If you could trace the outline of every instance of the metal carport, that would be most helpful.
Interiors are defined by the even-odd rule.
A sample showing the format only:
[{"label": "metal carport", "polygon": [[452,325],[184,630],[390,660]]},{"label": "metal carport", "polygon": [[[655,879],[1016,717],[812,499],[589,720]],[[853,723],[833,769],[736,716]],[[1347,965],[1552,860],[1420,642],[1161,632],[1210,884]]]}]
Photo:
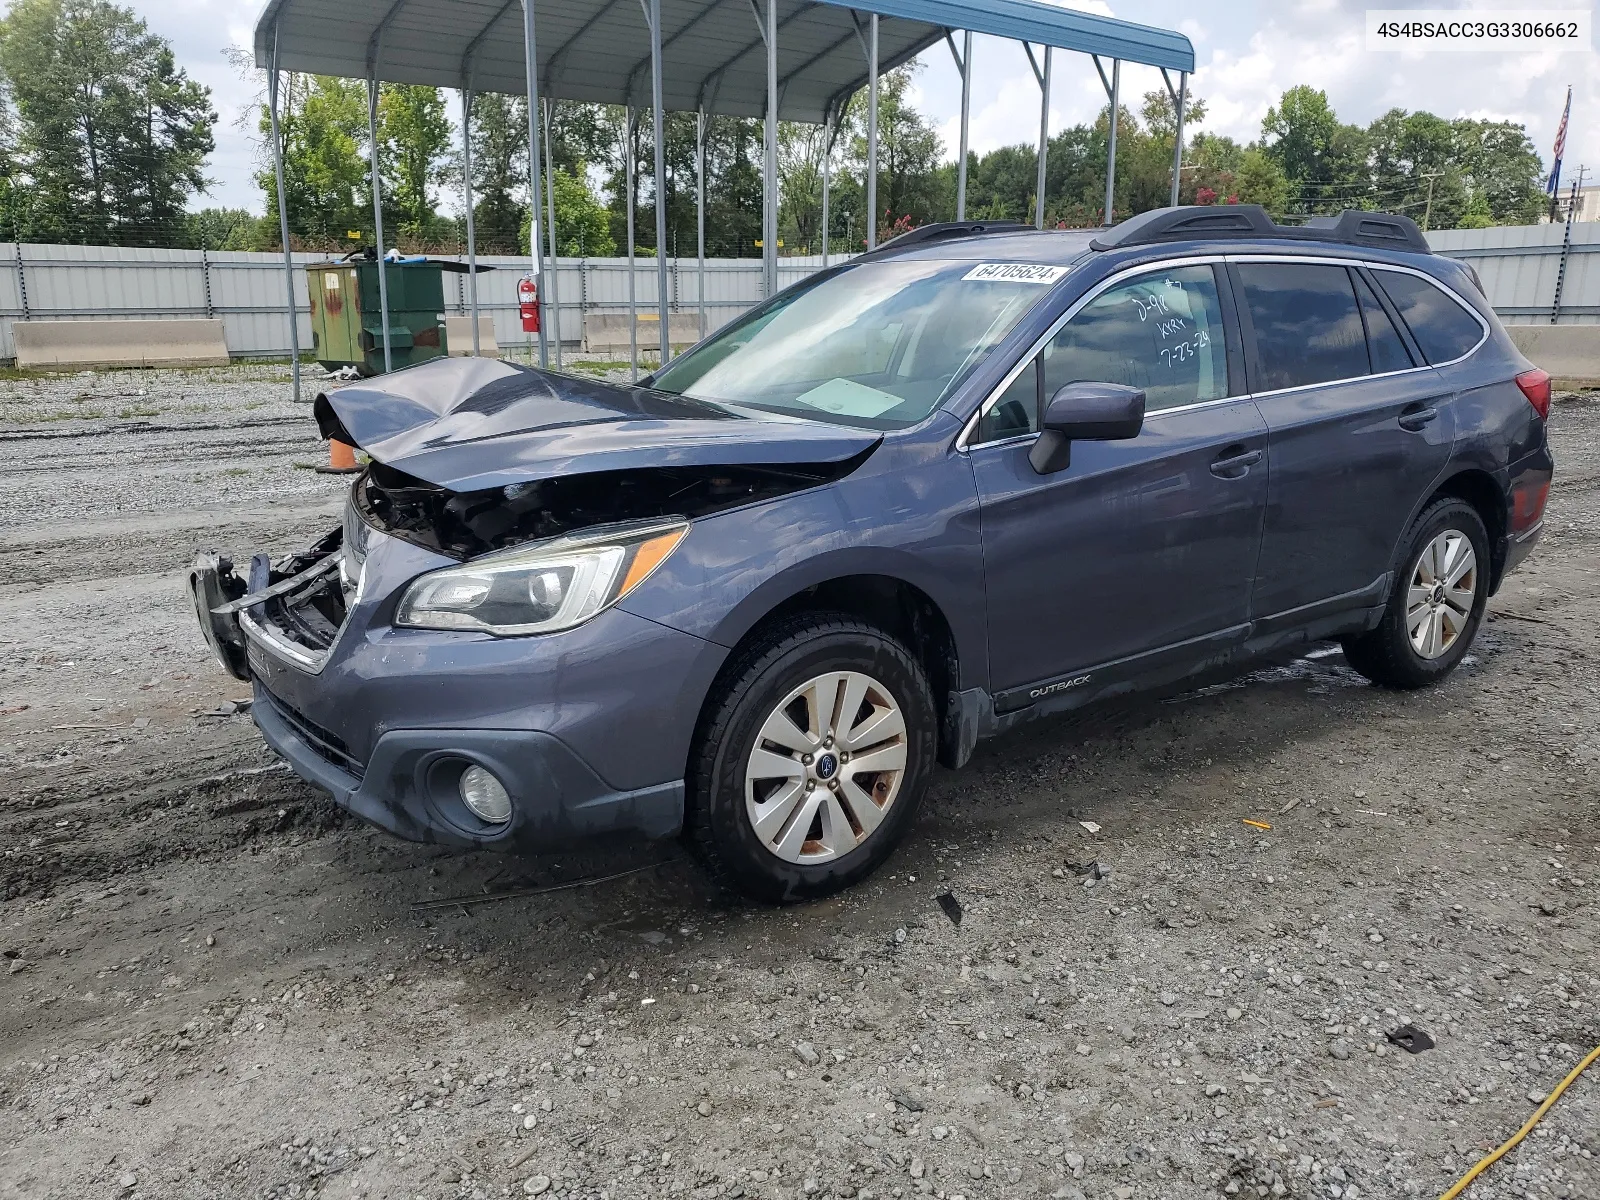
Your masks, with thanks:
[{"label": "metal carport", "polygon": [[[1171,199],[1177,200],[1186,80],[1194,65],[1193,47],[1184,34],[1023,0],[596,0],[269,0],[255,27],[256,63],[269,72],[269,101],[298,396],[298,340],[278,123],[278,75],[283,69],[367,80],[375,229],[380,256],[384,247],[375,128],[378,81],[460,88],[463,96],[463,139],[473,91],[528,95],[532,265],[545,299],[540,113],[554,99],[603,102],[654,111],[655,178],[663,180],[663,113],[670,110],[698,113],[697,191],[701,271],[704,263],[704,134],[708,115],[765,117],[763,260],[767,292],[775,291],[777,251],[777,120],[785,119],[825,124],[830,153],[847,100],[864,86],[869,90],[867,209],[876,216],[878,77],[938,42],[947,41],[963,81],[956,216],[964,218],[973,32],[1022,41],[1042,92],[1035,222],[1042,228],[1052,51],[1057,48],[1091,54],[1111,105],[1105,216],[1110,221],[1122,61],[1160,68],[1178,115]],[[665,205],[655,204],[661,359],[669,357]],[[469,262],[476,263],[469,171],[466,200]],[[388,362],[387,289],[380,266],[380,300]],[[475,275],[470,275],[475,352],[478,318]],[[540,361],[548,366],[548,344],[541,321]],[[876,244],[876,220],[867,220],[868,248]],[[826,220],[829,189],[825,158],[823,213]],[[629,250],[632,257],[632,192],[629,188]]]}]

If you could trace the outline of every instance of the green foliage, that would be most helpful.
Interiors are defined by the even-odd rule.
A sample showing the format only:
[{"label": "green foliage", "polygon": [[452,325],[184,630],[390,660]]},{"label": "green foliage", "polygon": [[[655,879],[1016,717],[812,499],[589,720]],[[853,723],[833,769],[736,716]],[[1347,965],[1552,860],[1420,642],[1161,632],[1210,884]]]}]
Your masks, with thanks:
[{"label": "green foliage", "polygon": [[[586,163],[579,159],[570,170],[557,166],[553,173],[556,239],[559,257],[610,257],[618,252],[612,235],[610,214],[589,186]],[[522,234],[523,253],[528,253],[528,229],[525,221]]]},{"label": "green foliage", "polygon": [[176,67],[171,50],[134,12],[102,0],[16,0],[0,24],[0,71],[6,80],[5,181],[0,190],[0,236],[21,240],[121,244],[171,244],[183,235],[187,200],[207,186],[203,163],[213,147],[214,116],[208,91]]},{"label": "green foliage", "polygon": [[[372,229],[371,197],[364,146],[367,123],[366,87],[359,82],[329,77],[287,73],[279,105],[286,200],[292,239],[312,248],[327,249],[350,245],[345,235],[351,231],[368,232]],[[256,176],[266,198],[268,245],[277,246],[279,225],[276,189],[269,148],[265,165]],[[265,141],[270,139],[270,117],[264,105],[257,123]]]},{"label": "green foliage", "polygon": [[187,214],[184,242],[191,248],[204,248],[210,250],[253,250],[261,248],[263,218],[256,218],[246,210],[211,207]]},{"label": "green foliage", "polygon": [[416,85],[384,84],[380,89],[378,116],[378,143],[387,201],[393,206],[397,235],[415,240],[435,241],[437,228],[433,188],[458,177],[451,151],[453,132],[438,88]]},{"label": "green foliage", "polygon": [[475,231],[479,248],[484,253],[519,253],[524,237],[520,232],[524,223],[527,158],[527,98],[494,93],[481,93],[474,96],[472,126],[472,157]]}]

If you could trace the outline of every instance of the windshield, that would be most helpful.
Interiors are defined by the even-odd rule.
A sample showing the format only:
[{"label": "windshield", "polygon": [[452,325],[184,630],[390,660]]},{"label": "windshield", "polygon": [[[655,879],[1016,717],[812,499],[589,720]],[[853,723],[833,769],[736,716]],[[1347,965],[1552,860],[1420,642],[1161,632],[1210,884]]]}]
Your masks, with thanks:
[{"label": "windshield", "polygon": [[964,380],[1068,269],[1051,265],[901,259],[861,263],[786,294],[735,323],[654,376],[651,388],[697,399],[876,429],[904,428],[923,420]]}]

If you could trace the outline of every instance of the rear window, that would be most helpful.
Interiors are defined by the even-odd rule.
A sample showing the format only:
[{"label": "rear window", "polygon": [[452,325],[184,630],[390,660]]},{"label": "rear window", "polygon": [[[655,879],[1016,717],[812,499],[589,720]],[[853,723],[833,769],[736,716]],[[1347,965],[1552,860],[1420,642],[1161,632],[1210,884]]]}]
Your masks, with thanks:
[{"label": "rear window", "polygon": [[1407,369],[1415,365],[1395,325],[1366,282],[1359,274],[1354,274],[1354,280],[1366,323],[1373,373],[1383,373]]},{"label": "rear window", "polygon": [[1238,271],[1254,330],[1261,377],[1255,390],[1268,391],[1360,377],[1370,373],[1366,333],[1348,272],[1342,266],[1294,263],[1240,263]]},{"label": "rear window", "polygon": [[1374,274],[1409,328],[1417,344],[1430,364],[1444,363],[1461,357],[1474,349],[1485,336],[1480,320],[1441,288],[1420,276],[1391,270],[1375,269]]}]

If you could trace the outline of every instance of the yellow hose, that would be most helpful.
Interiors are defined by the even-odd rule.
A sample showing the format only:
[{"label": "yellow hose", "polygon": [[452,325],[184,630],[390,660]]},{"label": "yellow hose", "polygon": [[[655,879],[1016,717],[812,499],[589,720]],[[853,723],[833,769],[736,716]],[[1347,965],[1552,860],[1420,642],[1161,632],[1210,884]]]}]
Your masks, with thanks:
[{"label": "yellow hose", "polygon": [[1565,1091],[1587,1068],[1600,1059],[1600,1047],[1595,1047],[1561,1082],[1540,1105],[1524,1125],[1508,1140],[1480,1161],[1459,1181],[1444,1194],[1439,1200],[1457,1200],[1475,1179],[1516,1146],[1528,1135]]}]

